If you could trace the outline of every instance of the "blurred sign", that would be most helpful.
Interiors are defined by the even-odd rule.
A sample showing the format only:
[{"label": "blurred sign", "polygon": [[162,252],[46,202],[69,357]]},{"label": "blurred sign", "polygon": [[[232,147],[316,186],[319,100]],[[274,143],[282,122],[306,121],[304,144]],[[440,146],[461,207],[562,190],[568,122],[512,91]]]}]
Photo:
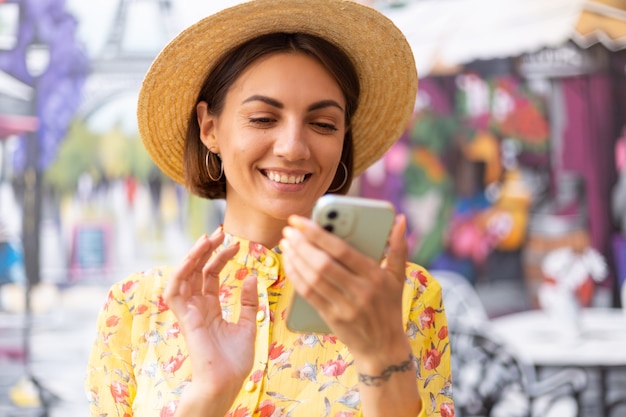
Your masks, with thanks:
[{"label": "blurred sign", "polygon": [[607,68],[609,61],[608,51],[603,47],[599,45],[587,49],[583,49],[570,42],[560,47],[554,48],[544,48],[536,52],[522,55],[517,61],[517,69],[521,75],[528,78],[539,77],[564,77],[588,74],[600,71]]},{"label": "blurred sign", "polygon": [[77,225],[74,230],[72,242],[70,269],[70,274],[72,278],[79,278],[83,275],[103,272],[106,272],[110,266],[110,226],[105,223],[86,223]]}]

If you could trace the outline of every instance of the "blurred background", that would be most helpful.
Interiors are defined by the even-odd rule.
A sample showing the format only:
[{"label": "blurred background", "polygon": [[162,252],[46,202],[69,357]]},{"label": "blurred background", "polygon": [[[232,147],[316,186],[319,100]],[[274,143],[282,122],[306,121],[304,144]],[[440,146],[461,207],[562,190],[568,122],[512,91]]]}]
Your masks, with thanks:
[{"label": "blurred background", "polygon": [[[626,0],[361,0],[385,13],[405,33],[413,50],[420,79],[414,116],[399,142],[376,164],[355,181],[352,194],[390,200],[408,217],[411,260],[428,267],[443,284],[452,345],[456,415],[483,416],[626,416],[626,315],[623,310],[626,268]],[[97,313],[111,284],[128,274],[159,264],[175,264],[199,235],[213,230],[221,221],[222,202],[200,200],[164,176],[151,162],[141,144],[135,121],[136,98],[143,76],[160,49],[182,29],[202,17],[241,1],[161,0],[0,0],[0,416],[37,415],[71,416],[88,414],[82,383]]]}]

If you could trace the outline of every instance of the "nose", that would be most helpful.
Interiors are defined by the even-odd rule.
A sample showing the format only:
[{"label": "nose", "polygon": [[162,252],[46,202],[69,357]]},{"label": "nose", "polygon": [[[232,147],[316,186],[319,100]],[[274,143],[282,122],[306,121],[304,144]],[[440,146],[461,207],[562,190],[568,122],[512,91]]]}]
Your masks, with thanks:
[{"label": "nose", "polygon": [[306,131],[305,127],[298,123],[290,123],[285,125],[285,128],[279,131],[275,140],[274,147],[274,153],[290,161],[305,160],[310,157],[310,150],[306,135]]}]

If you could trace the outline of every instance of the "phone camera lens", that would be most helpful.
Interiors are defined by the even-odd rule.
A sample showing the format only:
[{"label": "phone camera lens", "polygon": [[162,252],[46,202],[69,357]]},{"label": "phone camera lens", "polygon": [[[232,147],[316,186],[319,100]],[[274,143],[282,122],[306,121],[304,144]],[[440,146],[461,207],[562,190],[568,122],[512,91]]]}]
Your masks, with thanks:
[{"label": "phone camera lens", "polygon": [[337,218],[338,214],[339,213],[335,210],[330,210],[332,211],[328,212],[327,217],[329,219],[333,219]]},{"label": "phone camera lens", "polygon": [[334,228],[335,227],[331,224],[325,224],[323,228],[327,231],[331,233],[333,232]]}]

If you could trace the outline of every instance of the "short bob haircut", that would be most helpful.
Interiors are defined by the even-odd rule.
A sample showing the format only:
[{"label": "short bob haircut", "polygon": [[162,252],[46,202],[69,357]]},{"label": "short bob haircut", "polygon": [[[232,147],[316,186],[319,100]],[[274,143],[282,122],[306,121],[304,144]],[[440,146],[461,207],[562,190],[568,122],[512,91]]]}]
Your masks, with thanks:
[{"label": "short bob haircut", "polygon": [[[346,99],[346,132],[343,145],[341,160],[347,168],[347,172],[339,166],[329,190],[338,194],[347,194],[351,185],[353,174],[353,146],[351,120],[356,110],[360,91],[358,75],[352,62],[342,50],[329,42],[316,36],[302,33],[274,33],[255,38],[242,44],[228,53],[209,73],[199,93],[196,104],[204,101],[208,103],[208,110],[213,113],[219,115],[223,109],[226,95],[230,87],[247,67],[261,57],[277,53],[303,53],[318,60],[336,80]],[[191,192],[203,198],[214,199],[226,198],[226,180],[224,175],[217,181],[212,180],[209,175],[205,160],[208,151],[200,138],[200,130],[197,120],[196,105],[189,116],[184,152],[185,183]]]}]

